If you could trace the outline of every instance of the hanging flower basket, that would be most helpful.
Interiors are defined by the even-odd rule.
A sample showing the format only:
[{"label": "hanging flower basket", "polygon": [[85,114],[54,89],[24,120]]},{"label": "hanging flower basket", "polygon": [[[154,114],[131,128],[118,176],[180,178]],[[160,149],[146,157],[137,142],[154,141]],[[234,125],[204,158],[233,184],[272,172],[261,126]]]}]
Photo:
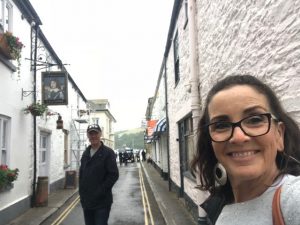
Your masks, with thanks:
[{"label": "hanging flower basket", "polygon": [[6,191],[12,189],[14,185],[13,182],[17,179],[19,171],[16,167],[16,169],[11,169],[6,165],[0,165],[0,192]]},{"label": "hanging flower basket", "polygon": [[3,55],[8,59],[13,59],[10,53],[9,49],[8,44],[4,35],[5,34],[0,34],[0,51],[2,54]]},{"label": "hanging flower basket", "polygon": [[24,47],[23,43],[19,40],[19,38],[15,36],[10,32],[6,31],[5,33],[0,34],[0,50],[3,55],[4,55],[9,59],[17,60],[19,62],[21,55],[22,48]]},{"label": "hanging flower basket", "polygon": [[1,33],[0,36],[0,53],[10,60],[17,60],[17,64],[18,74],[20,74],[21,58],[21,52],[23,47],[25,47],[18,37],[14,36],[11,32],[6,31],[5,33]]},{"label": "hanging flower basket", "polygon": [[25,114],[29,114],[30,113],[34,116],[40,116],[44,114],[44,112],[48,110],[47,105],[42,104],[38,103],[32,103],[31,105],[27,106],[24,110]]}]

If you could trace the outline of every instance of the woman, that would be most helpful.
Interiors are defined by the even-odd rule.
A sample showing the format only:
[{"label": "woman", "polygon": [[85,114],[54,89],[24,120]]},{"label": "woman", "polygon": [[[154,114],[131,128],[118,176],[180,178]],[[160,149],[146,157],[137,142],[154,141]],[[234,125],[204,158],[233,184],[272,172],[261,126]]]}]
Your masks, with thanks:
[{"label": "woman", "polygon": [[243,224],[252,225],[272,225],[272,199],[277,188],[281,185],[281,209],[286,225],[300,225],[300,219],[300,163],[300,133],[298,125],[287,115],[273,91],[266,85],[253,76],[247,75],[238,75],[225,78],[215,85],[208,94],[203,115],[199,123],[199,135],[197,145],[197,153],[192,163],[192,170],[200,175],[200,189],[209,191],[211,195],[208,200],[201,205],[207,211],[209,224],[224,225],[239,225]]}]

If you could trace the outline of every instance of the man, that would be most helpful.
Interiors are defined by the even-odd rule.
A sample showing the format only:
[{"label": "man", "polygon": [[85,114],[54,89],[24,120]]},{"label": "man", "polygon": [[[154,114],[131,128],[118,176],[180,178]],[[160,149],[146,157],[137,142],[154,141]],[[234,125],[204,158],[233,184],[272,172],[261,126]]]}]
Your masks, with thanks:
[{"label": "man", "polygon": [[83,153],[81,160],[81,164],[79,174],[79,191],[81,203],[83,209],[85,224],[88,225],[107,225],[108,220],[112,203],[113,203],[112,188],[116,181],[118,180],[119,174],[114,151],[110,148],[104,145],[100,139],[101,135],[101,129],[98,124],[88,125],[87,132],[87,136],[90,142],[90,144]]},{"label": "man", "polygon": [[123,154],[120,150],[119,153],[119,159],[120,167],[122,165],[123,161]]},{"label": "man", "polygon": [[144,149],[142,151],[142,161],[146,161],[146,153]]}]

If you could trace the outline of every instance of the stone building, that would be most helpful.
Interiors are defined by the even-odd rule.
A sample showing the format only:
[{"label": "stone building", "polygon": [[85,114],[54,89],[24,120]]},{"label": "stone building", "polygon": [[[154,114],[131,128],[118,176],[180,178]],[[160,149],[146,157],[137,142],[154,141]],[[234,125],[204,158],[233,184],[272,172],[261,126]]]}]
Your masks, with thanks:
[{"label": "stone building", "polygon": [[[233,74],[252,74],[272,86],[288,113],[300,124],[300,74],[299,51],[300,41],[300,1],[273,1],[216,1],[174,0],[174,6],[159,77],[165,77],[165,109],[160,112],[166,112],[167,129],[168,163],[169,169],[168,173],[170,189],[177,192],[179,197],[184,198],[187,205],[195,219],[205,216],[205,212],[198,206],[209,194],[197,190],[197,179],[190,174],[189,165],[195,151],[195,144],[197,133],[197,125],[204,106],[204,101],[208,91],[217,80]],[[159,94],[162,90],[156,89],[154,98],[147,116],[150,120],[157,118],[157,110],[160,101]],[[158,86],[164,86],[162,79],[158,79]],[[154,161],[156,167],[163,169],[158,161]],[[155,145],[153,143],[152,152]]]}]

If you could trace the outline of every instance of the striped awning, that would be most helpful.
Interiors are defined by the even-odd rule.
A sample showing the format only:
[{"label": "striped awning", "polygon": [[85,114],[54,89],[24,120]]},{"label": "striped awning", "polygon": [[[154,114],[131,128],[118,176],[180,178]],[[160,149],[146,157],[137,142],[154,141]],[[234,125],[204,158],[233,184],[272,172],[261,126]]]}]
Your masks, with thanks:
[{"label": "striped awning", "polygon": [[154,129],[154,134],[158,134],[166,131],[166,119],[165,117],[161,119],[157,122],[157,123]]}]

